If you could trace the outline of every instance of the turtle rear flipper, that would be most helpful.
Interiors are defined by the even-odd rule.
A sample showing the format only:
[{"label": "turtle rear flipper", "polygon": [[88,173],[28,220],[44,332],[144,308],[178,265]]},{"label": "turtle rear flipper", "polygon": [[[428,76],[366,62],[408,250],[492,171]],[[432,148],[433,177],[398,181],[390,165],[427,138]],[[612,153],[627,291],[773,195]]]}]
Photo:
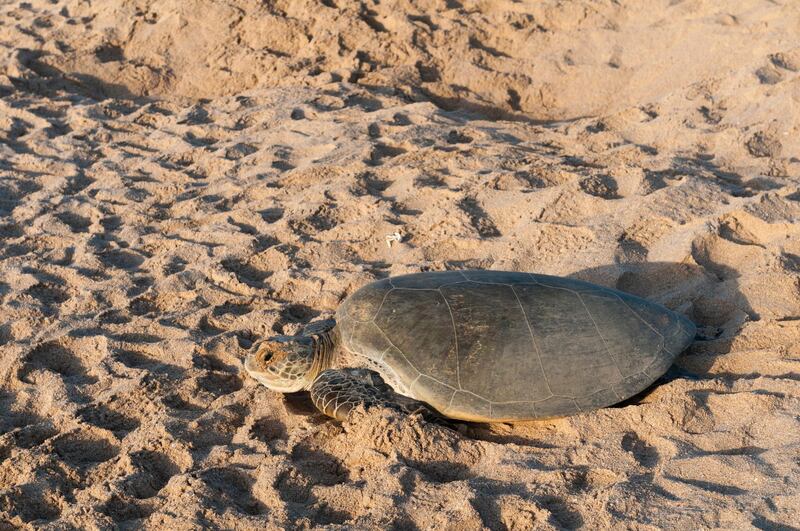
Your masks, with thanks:
[{"label": "turtle rear flipper", "polygon": [[346,420],[350,413],[359,405],[363,405],[365,409],[378,406],[397,410],[407,414],[422,412],[424,416],[433,415],[432,411],[422,402],[406,397],[395,392],[384,381],[377,372],[361,368],[344,368],[324,370],[315,380],[310,390],[311,399],[315,406],[323,413],[338,420]]}]

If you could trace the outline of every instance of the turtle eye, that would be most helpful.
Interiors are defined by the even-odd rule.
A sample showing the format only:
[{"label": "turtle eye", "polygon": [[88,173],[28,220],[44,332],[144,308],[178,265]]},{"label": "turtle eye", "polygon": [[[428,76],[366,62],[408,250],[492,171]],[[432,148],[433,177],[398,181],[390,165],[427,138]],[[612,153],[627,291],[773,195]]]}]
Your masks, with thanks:
[{"label": "turtle eye", "polygon": [[272,352],[266,351],[262,354],[262,363],[267,363],[271,361],[273,356]]}]

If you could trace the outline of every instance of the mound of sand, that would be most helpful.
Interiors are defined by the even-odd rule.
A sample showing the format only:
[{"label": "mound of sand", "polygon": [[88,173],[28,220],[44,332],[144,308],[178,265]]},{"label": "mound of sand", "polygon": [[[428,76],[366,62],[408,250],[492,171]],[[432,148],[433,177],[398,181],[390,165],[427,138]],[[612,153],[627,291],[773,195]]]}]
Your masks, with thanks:
[{"label": "mound of sand", "polygon": [[[0,522],[9,527],[268,528],[526,529],[531,528],[774,528],[800,520],[800,390],[800,140],[800,53],[791,38],[800,18],[800,5],[759,2],[664,2],[647,11],[613,2],[369,4],[355,8],[328,3],[33,1],[0,6]],[[342,299],[370,280],[407,272],[461,268],[525,270],[583,278],[650,298],[689,315],[704,335],[676,362],[680,369],[645,394],[617,407],[564,419],[516,425],[463,425],[454,430],[376,409],[339,425],[315,412],[305,396],[277,396],[243,374],[242,361],[258,337],[297,331],[305,322],[331,314]],[[398,232],[402,241],[387,245],[386,236]]]}]

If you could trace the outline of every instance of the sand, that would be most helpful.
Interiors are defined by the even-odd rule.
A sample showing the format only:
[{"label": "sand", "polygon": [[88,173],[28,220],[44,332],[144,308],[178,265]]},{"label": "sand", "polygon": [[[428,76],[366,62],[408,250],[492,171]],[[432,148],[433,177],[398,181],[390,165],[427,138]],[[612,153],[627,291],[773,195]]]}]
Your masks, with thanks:
[{"label": "sand", "polygon": [[[333,2],[29,0],[0,6],[0,528],[175,529],[215,528],[442,529],[706,528],[791,529],[800,521],[800,53],[800,5],[792,1],[575,2]],[[702,335],[656,386],[622,405],[564,419],[516,424],[444,426],[373,409],[341,424],[317,414],[304,394],[284,397],[256,384],[241,366],[255,341],[331,315],[341,300],[366,282],[401,273],[465,268],[517,270],[578,277],[649,298],[690,316]]]}]

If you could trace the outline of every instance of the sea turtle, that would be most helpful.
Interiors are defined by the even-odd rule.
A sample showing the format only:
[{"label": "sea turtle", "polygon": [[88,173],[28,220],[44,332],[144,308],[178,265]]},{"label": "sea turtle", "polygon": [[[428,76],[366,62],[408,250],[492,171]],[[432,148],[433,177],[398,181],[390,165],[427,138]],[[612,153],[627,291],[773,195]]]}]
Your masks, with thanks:
[{"label": "sea turtle", "polygon": [[626,293],[579,280],[521,272],[469,270],[418,273],[379,280],[362,287],[341,304],[333,320],[314,323],[297,336],[276,336],[260,342],[245,362],[246,371],[268,388],[281,392],[308,390],[316,407],[329,416],[344,420],[359,403],[368,408],[376,404],[408,410],[424,406],[447,418],[481,422],[516,421],[569,415],[615,404],[637,394],[662,375],[695,337],[695,325],[683,316],[660,305]]}]

